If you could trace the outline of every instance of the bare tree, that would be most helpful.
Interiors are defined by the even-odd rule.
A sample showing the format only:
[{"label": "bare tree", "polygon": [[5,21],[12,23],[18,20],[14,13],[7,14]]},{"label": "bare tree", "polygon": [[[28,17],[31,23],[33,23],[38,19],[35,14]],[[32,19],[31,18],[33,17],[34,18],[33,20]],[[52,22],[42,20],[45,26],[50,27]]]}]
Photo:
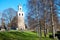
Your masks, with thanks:
[{"label": "bare tree", "polygon": [[[55,23],[56,25],[57,26],[56,22],[57,24],[58,22],[57,12],[56,14],[55,12],[56,8],[55,8],[54,4],[55,6],[54,1],[55,0],[29,0],[28,3],[29,4],[28,7],[29,11],[28,14],[27,18],[28,16],[28,23],[31,28],[32,28],[40,27],[39,31],[40,29],[40,34],[41,34],[41,30],[43,29],[44,31],[44,35],[46,38],[47,30],[47,29],[51,29],[50,30],[52,33],[54,37],[55,32],[54,34],[54,32],[55,28],[54,30],[55,27]],[[54,24],[54,25],[53,26],[53,24]],[[50,28],[50,27],[51,27],[52,28]],[[41,36],[41,35],[40,35],[40,36]]]},{"label": "bare tree", "polygon": [[16,11],[14,9],[10,8],[9,8],[5,10],[4,10],[2,15],[5,20],[5,25],[6,23],[8,26],[8,23],[10,28],[12,26],[11,22],[14,17],[15,15],[16,17]]}]

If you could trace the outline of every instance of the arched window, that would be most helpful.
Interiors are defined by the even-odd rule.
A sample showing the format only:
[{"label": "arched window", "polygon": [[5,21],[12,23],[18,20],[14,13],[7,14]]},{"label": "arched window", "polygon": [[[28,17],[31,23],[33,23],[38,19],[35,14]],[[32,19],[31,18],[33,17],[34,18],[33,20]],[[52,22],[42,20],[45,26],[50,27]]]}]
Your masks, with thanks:
[{"label": "arched window", "polygon": [[20,17],[20,12],[19,15]]},{"label": "arched window", "polygon": [[23,12],[22,15],[23,17]]},{"label": "arched window", "polygon": [[21,8],[20,9],[21,11]]}]

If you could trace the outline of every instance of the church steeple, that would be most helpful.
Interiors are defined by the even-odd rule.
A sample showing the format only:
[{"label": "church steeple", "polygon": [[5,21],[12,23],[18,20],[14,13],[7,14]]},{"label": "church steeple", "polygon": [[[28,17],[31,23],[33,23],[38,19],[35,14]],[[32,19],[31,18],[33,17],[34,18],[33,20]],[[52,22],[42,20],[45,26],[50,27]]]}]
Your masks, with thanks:
[{"label": "church steeple", "polygon": [[18,7],[18,13],[17,11],[18,17],[18,29],[20,30],[22,30],[20,29],[25,30],[25,26],[24,19],[24,12],[22,10],[22,6],[20,4]]},{"label": "church steeple", "polygon": [[21,11],[22,11],[22,6],[20,5],[18,5],[18,10]]}]

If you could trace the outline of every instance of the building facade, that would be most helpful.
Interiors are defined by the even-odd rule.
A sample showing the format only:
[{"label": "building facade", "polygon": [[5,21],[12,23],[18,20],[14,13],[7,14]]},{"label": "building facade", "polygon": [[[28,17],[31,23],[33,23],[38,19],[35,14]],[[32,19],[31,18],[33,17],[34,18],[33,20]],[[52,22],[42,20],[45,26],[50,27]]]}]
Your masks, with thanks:
[{"label": "building facade", "polygon": [[24,19],[24,12],[22,10],[22,6],[20,4],[18,7],[17,17],[18,15],[18,30],[25,30],[25,26]]}]

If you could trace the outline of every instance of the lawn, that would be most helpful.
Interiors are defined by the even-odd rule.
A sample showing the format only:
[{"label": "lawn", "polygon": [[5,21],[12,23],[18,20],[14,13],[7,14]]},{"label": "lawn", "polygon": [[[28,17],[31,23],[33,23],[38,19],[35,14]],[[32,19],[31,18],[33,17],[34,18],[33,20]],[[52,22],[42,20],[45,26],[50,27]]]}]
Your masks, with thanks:
[{"label": "lawn", "polygon": [[[36,33],[28,31],[23,31],[25,32],[19,31],[6,31],[4,32],[0,32],[0,40],[39,40],[39,37],[38,37]],[[54,40],[47,37],[41,37],[41,39],[40,40]]]}]

